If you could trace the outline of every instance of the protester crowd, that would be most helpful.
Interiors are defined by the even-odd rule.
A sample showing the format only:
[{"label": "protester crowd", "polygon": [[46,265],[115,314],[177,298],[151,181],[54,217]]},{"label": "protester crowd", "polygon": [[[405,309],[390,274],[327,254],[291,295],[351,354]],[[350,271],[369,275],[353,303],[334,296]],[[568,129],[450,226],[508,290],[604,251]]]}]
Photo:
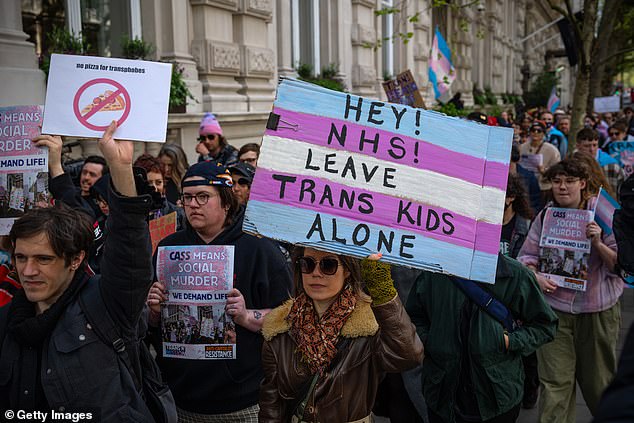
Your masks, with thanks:
[{"label": "protester crowd", "polygon": [[[628,107],[621,112],[588,115],[572,149],[569,142],[571,117],[562,110],[537,109],[514,116],[510,111],[494,118],[475,112],[468,118],[481,124],[507,126],[514,130],[495,284],[488,285],[423,270],[405,273],[378,260],[379,253],[362,260],[312,249],[288,246],[241,231],[260,152],[259,144],[249,143],[237,149],[228,142],[216,117],[208,112],[200,122],[196,164],[189,165],[186,152],[176,144],[164,144],[157,157],[145,153],[134,160],[131,142],[115,141],[117,125],[112,123],[98,143],[103,156],[86,157],[77,187],[62,163],[62,137],[42,134],[32,142],[49,150],[49,187],[55,204],[33,209],[17,220],[0,247],[11,261],[0,266],[0,409],[91,413],[104,422],[184,421],[191,422],[370,422],[373,414],[390,417],[393,422],[516,422],[521,408],[539,407],[539,422],[575,422],[576,384],[593,415],[600,416],[601,397],[617,372],[616,345],[621,323],[620,297],[625,286],[620,276],[615,233],[606,233],[594,220],[582,228],[591,246],[586,268],[572,261],[571,265],[588,280],[585,292],[559,286],[539,270],[567,264],[540,262],[540,235],[549,207],[593,211],[601,188],[620,202],[620,193],[632,189],[632,180],[611,154],[610,145],[634,137],[634,112]],[[235,247],[234,279],[220,323],[205,336],[200,323],[162,322],[162,306],[168,299],[168,288],[157,279],[157,253],[153,255],[147,222],[176,213],[176,231],[161,240],[158,247],[226,245]],[[237,357],[231,360],[179,360],[162,354],[162,342],[213,344],[236,342]],[[150,401],[144,370],[156,368],[166,388],[159,403]],[[97,311],[117,336],[93,324]],[[151,365],[144,361],[148,344],[154,351]],[[88,311],[89,294],[99,307]]]}]

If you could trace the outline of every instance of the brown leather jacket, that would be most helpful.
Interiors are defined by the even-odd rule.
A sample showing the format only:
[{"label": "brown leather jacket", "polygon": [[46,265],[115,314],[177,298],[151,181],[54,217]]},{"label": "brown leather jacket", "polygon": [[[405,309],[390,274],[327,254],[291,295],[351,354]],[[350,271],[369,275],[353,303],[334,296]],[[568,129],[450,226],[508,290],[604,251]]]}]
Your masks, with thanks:
[{"label": "brown leather jacket", "polygon": [[[367,300],[359,299],[355,308],[341,330],[340,339],[344,339],[338,355],[334,360],[334,364],[318,381],[305,410],[304,421],[328,423],[333,422],[343,423],[361,419],[369,415],[374,403],[378,385],[386,372],[400,372],[414,367],[421,363],[423,358],[423,346],[399,298],[396,297],[387,303],[372,308]],[[272,311],[265,317],[262,332],[265,339],[262,362],[265,377],[260,390],[259,422],[289,422],[296,406],[305,396],[312,377],[288,332],[290,325],[286,319],[291,307],[292,299]]]}]

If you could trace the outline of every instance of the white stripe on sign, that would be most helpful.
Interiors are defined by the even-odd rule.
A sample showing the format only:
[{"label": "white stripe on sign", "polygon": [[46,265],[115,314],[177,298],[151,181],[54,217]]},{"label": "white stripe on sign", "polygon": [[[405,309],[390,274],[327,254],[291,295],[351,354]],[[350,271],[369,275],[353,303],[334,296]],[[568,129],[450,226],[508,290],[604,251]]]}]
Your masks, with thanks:
[{"label": "white stripe on sign", "polygon": [[318,177],[356,188],[360,188],[396,197],[409,199],[438,207],[446,208],[464,216],[494,224],[500,224],[502,220],[505,192],[491,187],[484,187],[456,178],[429,171],[387,162],[367,155],[341,151],[280,137],[265,135],[262,142],[261,156],[258,161],[258,167],[309,177]]}]

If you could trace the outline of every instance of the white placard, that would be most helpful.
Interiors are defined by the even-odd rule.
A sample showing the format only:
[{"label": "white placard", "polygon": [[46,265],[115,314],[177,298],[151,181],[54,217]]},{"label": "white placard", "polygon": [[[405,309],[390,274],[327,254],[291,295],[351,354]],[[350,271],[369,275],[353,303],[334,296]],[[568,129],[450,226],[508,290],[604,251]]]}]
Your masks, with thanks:
[{"label": "white placard", "polygon": [[54,54],[51,58],[42,133],[93,138],[99,138],[112,120],[118,121],[117,139],[145,141],[165,142],[172,65],[167,63],[85,56],[63,55]]},{"label": "white placard", "polygon": [[617,112],[620,110],[620,96],[608,96],[606,97],[598,97],[594,98],[594,110],[596,113]]}]

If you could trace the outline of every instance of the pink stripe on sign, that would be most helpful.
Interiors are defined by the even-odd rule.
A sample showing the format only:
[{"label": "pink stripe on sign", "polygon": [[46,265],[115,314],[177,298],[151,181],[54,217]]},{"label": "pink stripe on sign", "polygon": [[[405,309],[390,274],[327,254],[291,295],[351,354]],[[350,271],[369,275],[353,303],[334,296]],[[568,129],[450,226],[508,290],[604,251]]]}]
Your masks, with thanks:
[{"label": "pink stripe on sign", "polygon": [[[277,203],[334,215],[354,220],[360,220],[371,223],[423,234],[428,237],[463,247],[472,248],[488,253],[495,254],[499,249],[499,241],[500,225],[481,225],[473,219],[454,213],[449,210],[361,189],[353,188],[319,178],[313,178],[268,170],[259,167],[251,191],[250,199],[272,203]],[[481,233],[476,237],[476,224],[485,233],[491,232],[491,236]],[[399,207],[403,210],[400,221],[398,221]],[[344,197],[350,202],[342,200],[342,191]],[[280,198],[283,184],[283,198]],[[279,179],[286,179],[286,183]]]},{"label": "pink stripe on sign", "polygon": [[[280,115],[280,123],[277,130],[267,129],[264,134],[292,139],[339,150],[371,155],[383,160],[430,171],[464,180],[482,186],[485,164],[487,168],[487,175],[491,172],[491,177],[486,179],[486,186],[506,190],[506,177],[495,179],[492,175],[506,175],[509,167],[502,163],[494,162],[457,152],[417,139],[341,120],[274,108],[273,112]],[[300,130],[296,131],[284,122],[300,126]],[[379,139],[375,154],[373,140]],[[345,147],[340,144],[338,137],[344,142]],[[342,132],[346,127],[345,140]],[[370,141],[362,143],[362,138]],[[332,140],[328,142],[332,132]]]}]

